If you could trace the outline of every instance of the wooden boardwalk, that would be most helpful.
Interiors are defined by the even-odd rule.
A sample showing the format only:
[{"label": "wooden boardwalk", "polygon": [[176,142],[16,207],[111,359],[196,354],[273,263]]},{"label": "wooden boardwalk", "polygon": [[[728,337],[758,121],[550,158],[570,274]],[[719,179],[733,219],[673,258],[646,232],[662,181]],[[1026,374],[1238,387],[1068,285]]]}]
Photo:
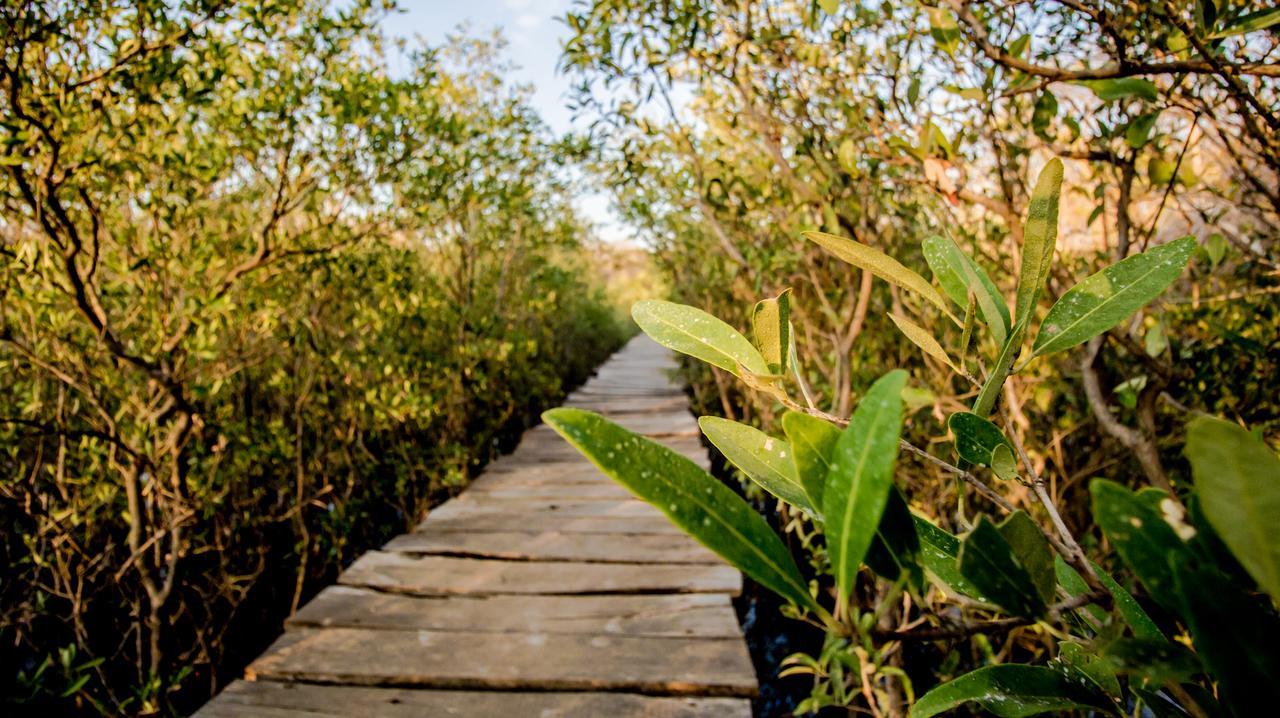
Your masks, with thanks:
[{"label": "wooden boardwalk", "polygon": [[[461,495],[434,509],[418,528],[363,556],[286,623],[286,632],[234,682],[196,714],[205,718],[238,717],[286,718],[308,715],[565,717],[576,716],[747,717],[758,684],[730,599],[740,591],[741,575],[668,523],[665,517],[606,478],[545,425],[527,431],[515,453],[497,460]],[[597,411],[706,465],[706,453],[680,387],[669,376],[675,362],[664,349],[640,335],[600,368],[596,376],[568,399],[567,404]]]}]

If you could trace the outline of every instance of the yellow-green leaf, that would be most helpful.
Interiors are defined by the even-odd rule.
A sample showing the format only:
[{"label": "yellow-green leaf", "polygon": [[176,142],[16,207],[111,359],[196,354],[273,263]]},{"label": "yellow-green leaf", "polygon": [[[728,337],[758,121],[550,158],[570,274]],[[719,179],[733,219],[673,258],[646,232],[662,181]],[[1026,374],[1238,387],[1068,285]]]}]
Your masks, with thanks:
[{"label": "yellow-green leaf", "polygon": [[790,299],[791,289],[786,289],[778,297],[760,301],[755,305],[752,315],[753,332],[756,345],[772,374],[785,374],[790,365]]},{"label": "yellow-green leaf", "polygon": [[632,317],[643,331],[660,344],[675,351],[689,355],[735,374],[741,374],[740,367],[759,375],[770,375],[769,368],[757,349],[739,332],[715,317],[691,306],[660,300],[641,300],[632,306]]},{"label": "yellow-green leaf", "polygon": [[918,347],[927,354],[941,361],[953,370],[959,372],[957,367],[937,340],[927,331],[904,317],[890,313],[889,317],[901,332]]},{"label": "yellow-green leaf", "polygon": [[1032,194],[1024,227],[1023,248],[1019,280],[1016,297],[1014,318],[1015,324],[1021,322],[1032,313],[1047,278],[1053,257],[1058,233],[1059,198],[1063,176],[1063,164],[1055,157],[1042,170]]},{"label": "yellow-green leaf", "polygon": [[699,426],[710,441],[727,459],[750,479],[777,498],[816,517],[818,512],[798,478],[792,446],[785,440],[770,436],[754,427],[718,417],[704,416],[699,419]]},{"label": "yellow-green leaf", "polygon": [[872,274],[918,295],[938,308],[959,326],[962,322],[951,312],[945,298],[923,277],[882,252],[857,241],[822,232],[811,231],[803,233],[804,237],[827,250],[840,259]]},{"label": "yellow-green leaf", "polygon": [[689,459],[657,443],[635,434],[591,412],[562,406],[544,413],[543,420],[608,476],[665,514],[676,525],[763,586],[796,604],[819,612],[823,611],[812,597],[789,551],[760,514],[725,484],[711,476]]}]

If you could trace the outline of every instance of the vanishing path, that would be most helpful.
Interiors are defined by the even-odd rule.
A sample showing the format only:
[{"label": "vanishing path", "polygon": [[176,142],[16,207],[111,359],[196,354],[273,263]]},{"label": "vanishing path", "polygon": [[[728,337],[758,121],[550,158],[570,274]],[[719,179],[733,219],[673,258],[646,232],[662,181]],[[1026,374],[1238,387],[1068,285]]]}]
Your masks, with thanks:
[{"label": "vanishing path", "polygon": [[[462,495],[436,507],[419,527],[364,555],[288,622],[286,633],[246,670],[246,679],[234,682],[196,715],[208,718],[237,716],[290,718],[304,715],[561,717],[578,716],[747,717],[758,684],[730,599],[740,591],[741,575],[604,476],[545,425],[527,431],[516,452],[493,463]],[[566,404],[600,412],[706,465],[706,455],[683,393],[669,375],[675,364],[666,350],[640,335],[607,362]]]}]

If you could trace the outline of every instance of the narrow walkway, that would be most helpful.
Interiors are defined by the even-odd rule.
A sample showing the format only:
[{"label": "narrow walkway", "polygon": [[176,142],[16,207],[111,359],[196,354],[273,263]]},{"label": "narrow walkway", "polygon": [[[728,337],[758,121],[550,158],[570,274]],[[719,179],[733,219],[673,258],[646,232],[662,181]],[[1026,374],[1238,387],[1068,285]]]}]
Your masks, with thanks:
[{"label": "narrow walkway", "polygon": [[[251,716],[288,718],[305,715],[562,717],[577,716],[747,717],[758,684],[730,599],[740,591],[741,575],[668,523],[664,516],[605,477],[546,426],[527,431],[516,452],[493,463],[462,495],[437,507],[419,527],[364,555],[288,622],[285,634],[197,715],[206,718]],[[684,395],[669,375],[674,363],[667,351],[641,335],[608,361],[566,404],[597,411],[706,465],[706,455]]]}]

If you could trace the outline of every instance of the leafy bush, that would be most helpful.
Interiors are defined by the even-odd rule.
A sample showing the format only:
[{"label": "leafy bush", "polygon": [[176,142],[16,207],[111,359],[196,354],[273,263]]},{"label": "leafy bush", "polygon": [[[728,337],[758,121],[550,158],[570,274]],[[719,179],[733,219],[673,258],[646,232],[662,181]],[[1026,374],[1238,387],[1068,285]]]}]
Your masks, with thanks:
[{"label": "leafy bush", "polygon": [[561,151],[519,92],[504,85],[492,43],[466,40],[413,53],[410,72],[392,76],[381,63],[380,1],[268,0],[232,3],[10,3],[0,10],[0,204],[0,294],[0,513],[5,529],[0,540],[0,694],[34,712],[171,713],[201,702],[278,632],[280,619],[360,552],[415,524],[429,504],[455,488],[622,341],[624,331],[589,272],[589,247],[554,159]]},{"label": "leafy bush", "polygon": [[[847,419],[791,397],[803,387],[788,293],[759,302],[752,311],[754,343],[727,324],[695,308],[661,301],[638,302],[633,311],[636,321],[655,341],[733,374],[747,386],[784,406],[783,439],[730,420],[703,417],[699,423],[709,440],[745,475],[811,523],[823,541],[811,545],[809,580],[763,517],[718,480],[677,454],[581,409],[553,409],[543,418],[607,474],[667,514],[672,521],[789,604],[792,616],[821,625],[848,659],[846,672],[827,671],[799,712],[861,700],[876,714],[901,715],[903,697],[915,718],[926,718],[972,702],[1001,717],[1078,710],[1125,716],[1137,703],[1162,715],[1250,715],[1280,698],[1270,678],[1280,666],[1280,617],[1271,600],[1280,597],[1280,545],[1272,531],[1280,517],[1280,461],[1261,440],[1232,423],[1201,417],[1190,423],[1187,449],[1196,483],[1186,496],[1153,487],[1136,492],[1103,478],[1092,482],[1093,518],[1121,561],[1142,586],[1141,602],[1088,556],[1062,517],[1021,437],[989,420],[1005,381],[1040,357],[1076,348],[1124,321],[1167,289],[1185,270],[1197,245],[1189,236],[1128,257],[1076,283],[1038,320],[1036,308],[1052,264],[1057,236],[1062,164],[1049,162],[1030,195],[1013,314],[981,266],[945,237],[926,238],[922,250],[942,291],[899,261],[856,241],[818,232],[805,236],[836,256],[922,300],[912,315],[892,319],[909,341],[976,387],[972,407],[947,417],[955,459],[940,458],[903,438],[908,373],[896,368],[872,383]],[[893,475],[902,451],[942,468],[978,491],[1003,517],[978,516],[956,537],[910,507]],[[1003,635],[1030,625],[1039,650],[995,660],[920,692],[920,677],[949,672],[940,666],[911,676],[892,660],[905,643],[955,644]],[[1009,502],[993,485],[1014,483],[1035,499],[1038,519]],[[917,324],[925,313],[939,313],[955,325],[945,333],[931,333]],[[796,666],[818,673],[819,661],[797,656]],[[1159,622],[1142,606],[1151,602]]]}]

